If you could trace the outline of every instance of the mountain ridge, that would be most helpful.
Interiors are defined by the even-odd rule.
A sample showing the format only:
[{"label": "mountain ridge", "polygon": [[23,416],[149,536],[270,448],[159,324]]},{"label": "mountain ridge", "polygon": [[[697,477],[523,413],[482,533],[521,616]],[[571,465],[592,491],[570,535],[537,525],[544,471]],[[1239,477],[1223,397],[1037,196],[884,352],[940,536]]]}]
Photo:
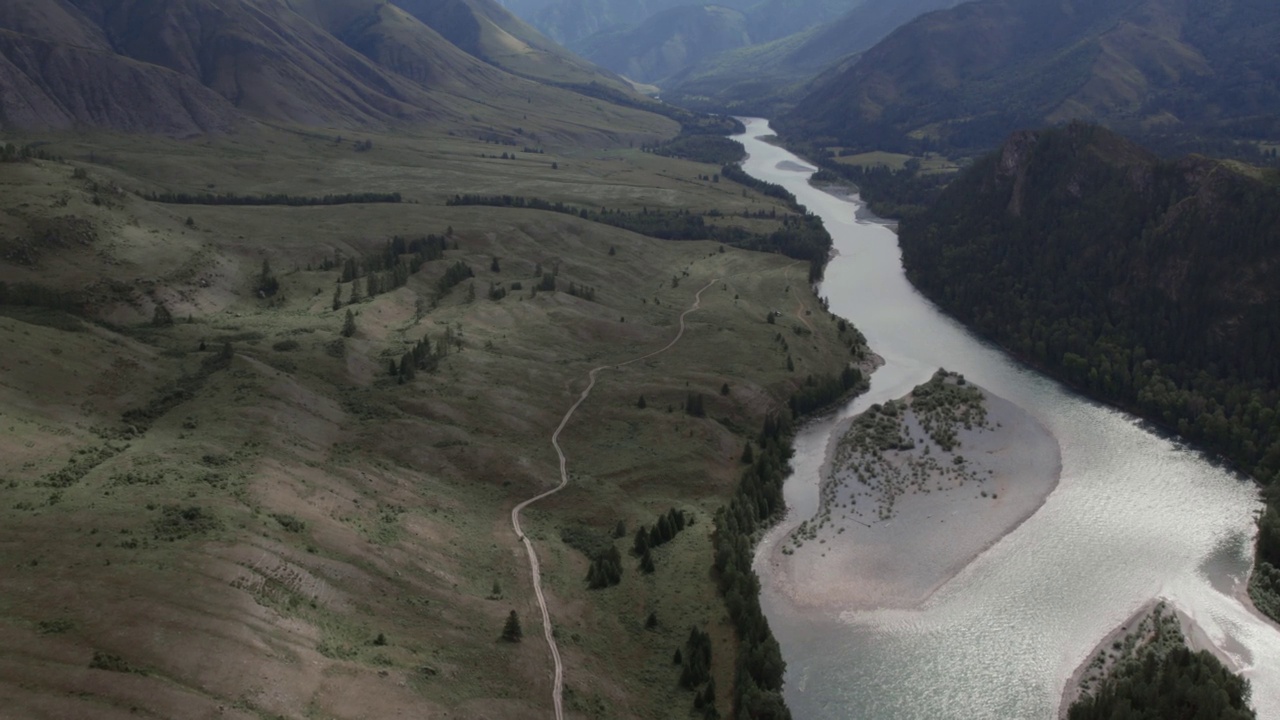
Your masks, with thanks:
[{"label": "mountain ridge", "polygon": [[1212,134],[1263,136],[1280,133],[1274,114],[1280,107],[1280,53],[1265,39],[1280,31],[1280,7],[1251,0],[1229,0],[1209,9],[1183,0],[1128,0],[1117,3],[1083,0],[1048,5],[1028,0],[978,0],[917,18],[884,39],[848,69],[814,88],[779,125],[783,132],[828,137],[853,146],[917,150],[929,145],[966,151],[992,147],[1014,129],[1079,119],[1100,123],[1144,139]]},{"label": "mountain ridge", "polygon": [[[516,137],[520,124],[509,119],[536,115],[563,135],[580,133],[566,108],[597,118],[592,122],[606,135],[671,125],[629,108],[604,109],[563,87],[576,83],[601,85],[638,108],[645,104],[623,81],[568,54],[497,6],[481,0],[388,3],[377,0],[238,0],[230,4],[203,0],[176,0],[159,9],[133,0],[58,0],[54,3],[14,2],[0,16],[0,81],[18,90],[0,101],[0,126],[15,128],[95,128],[186,137],[211,132],[227,132],[251,120],[334,128],[383,128],[422,124],[496,125],[483,119],[494,114],[507,129],[493,129]],[[471,17],[475,30],[469,39],[486,57],[471,55],[412,12],[430,5]],[[492,49],[506,42],[506,55]]]}]

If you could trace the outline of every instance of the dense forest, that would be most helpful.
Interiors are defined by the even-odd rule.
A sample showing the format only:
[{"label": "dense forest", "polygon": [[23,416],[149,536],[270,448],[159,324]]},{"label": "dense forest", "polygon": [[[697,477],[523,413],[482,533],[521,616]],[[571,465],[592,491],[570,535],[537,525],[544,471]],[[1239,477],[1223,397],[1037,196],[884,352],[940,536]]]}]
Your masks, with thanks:
[{"label": "dense forest", "polygon": [[1068,710],[1068,720],[1252,720],[1256,716],[1247,703],[1249,696],[1249,682],[1233,673],[1207,651],[1191,651],[1186,645],[1178,619],[1161,604],[1134,632],[1100,652],[1093,664],[1102,665],[1112,658],[1108,671],[1097,686],[1089,689]]},{"label": "dense forest", "polygon": [[[1233,165],[1198,157],[1166,162],[1102,128],[1077,123],[1063,129],[1019,134],[957,178],[928,211],[901,224],[902,259],[912,282],[946,310],[1032,364],[1083,391],[1134,412],[1223,457],[1267,486],[1273,504],[1280,474],[1280,190],[1272,175],[1239,173]],[[1273,507],[1262,520],[1254,595],[1275,616],[1280,560],[1280,519]]]}]

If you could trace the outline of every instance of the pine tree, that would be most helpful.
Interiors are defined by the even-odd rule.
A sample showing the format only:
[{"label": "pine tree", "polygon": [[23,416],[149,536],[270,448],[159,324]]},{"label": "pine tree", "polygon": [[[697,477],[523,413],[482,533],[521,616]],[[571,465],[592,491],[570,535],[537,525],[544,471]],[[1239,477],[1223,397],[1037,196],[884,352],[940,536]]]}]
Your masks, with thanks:
[{"label": "pine tree", "polygon": [[658,624],[658,620],[655,612],[651,612],[646,619],[645,624],[645,629],[652,629],[656,628]]},{"label": "pine tree", "polygon": [[335,285],[335,290],[332,301],[332,309],[335,311],[341,308],[342,304],[341,293],[341,284]]},{"label": "pine tree", "polygon": [[519,642],[522,638],[522,631],[517,612],[515,610],[511,610],[505,623],[502,633],[502,639],[508,642]]},{"label": "pine tree", "polygon": [[646,409],[647,405],[644,395],[640,395],[636,406],[640,409]]},{"label": "pine tree", "polygon": [[389,362],[389,376],[396,377],[399,373],[399,371],[395,359],[391,359]]},{"label": "pine tree", "polygon": [[344,337],[350,337],[355,334],[356,330],[354,315],[350,309],[348,309],[345,318],[343,327],[341,333]]},{"label": "pine tree", "polygon": [[646,549],[641,557],[640,566],[641,571],[647,574],[655,573],[656,567],[650,550]]},{"label": "pine tree", "polygon": [[625,521],[619,520],[613,532],[613,537],[616,539],[625,537],[627,531]]},{"label": "pine tree", "polygon": [[672,664],[679,665],[683,663],[683,658],[681,649],[677,648],[674,653],[672,661]]},{"label": "pine tree", "polygon": [[636,533],[634,541],[634,553],[638,556],[642,556],[648,552],[649,544],[649,535],[644,526],[641,526]]},{"label": "pine tree", "polygon": [[752,445],[750,441],[748,441],[744,444],[744,448],[741,457],[741,462],[745,464],[751,464],[754,460],[754,454]]},{"label": "pine tree", "polygon": [[496,255],[492,259],[490,267],[491,272],[498,273],[500,272],[500,266],[499,259]]}]

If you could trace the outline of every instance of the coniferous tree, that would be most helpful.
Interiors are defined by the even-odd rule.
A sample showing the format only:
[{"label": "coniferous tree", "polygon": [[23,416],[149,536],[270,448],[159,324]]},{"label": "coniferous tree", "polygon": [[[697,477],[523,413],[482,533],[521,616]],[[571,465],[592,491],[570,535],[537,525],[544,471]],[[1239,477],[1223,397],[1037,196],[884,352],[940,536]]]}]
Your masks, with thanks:
[{"label": "coniferous tree", "polygon": [[519,642],[522,638],[522,630],[516,610],[511,610],[504,625],[501,638],[508,642]]},{"label": "coniferous tree", "polygon": [[647,405],[644,395],[640,395],[640,396],[637,402],[637,407],[640,409],[646,409]]},{"label": "coniferous tree", "polygon": [[635,537],[633,551],[635,555],[642,556],[648,552],[649,546],[649,533],[643,525],[638,528]]},{"label": "coniferous tree", "polygon": [[641,558],[639,566],[643,573],[650,574],[656,571],[656,567],[650,550],[646,549]]},{"label": "coniferous tree", "polygon": [[354,318],[354,314],[348,308],[341,333],[345,337],[350,337],[354,335],[356,331],[356,326]]},{"label": "coniferous tree", "polygon": [[741,457],[741,462],[748,465],[753,463],[754,459],[753,447],[750,441],[748,441],[744,444],[744,448]]},{"label": "coniferous tree", "polygon": [[335,311],[341,308],[342,304],[341,293],[341,284],[335,285],[335,289],[332,300],[332,309]]}]

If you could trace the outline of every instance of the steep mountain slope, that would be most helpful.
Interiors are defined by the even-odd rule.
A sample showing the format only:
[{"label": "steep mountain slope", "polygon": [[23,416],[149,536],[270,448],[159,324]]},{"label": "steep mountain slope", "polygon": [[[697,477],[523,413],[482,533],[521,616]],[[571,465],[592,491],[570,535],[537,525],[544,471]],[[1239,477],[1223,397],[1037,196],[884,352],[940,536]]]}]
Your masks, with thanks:
[{"label": "steep mountain slope", "polygon": [[[570,48],[579,47],[582,42],[594,34],[614,32],[638,25],[654,15],[673,8],[691,5],[687,0],[555,0],[539,10],[531,17],[527,16],[533,26],[550,38]],[[719,5],[741,11],[754,4],[754,0],[727,0]]]},{"label": "steep mountain slope", "polygon": [[574,85],[600,83],[619,91],[631,89],[626,83],[568,51],[548,38],[492,0],[395,0],[395,4],[401,7],[468,53],[517,75],[549,82]]},{"label": "steep mountain slope", "polygon": [[1262,0],[1227,0],[1210,4],[1178,0],[1069,0],[982,0],[918,18],[866,53],[852,67],[815,88],[782,123],[785,131],[812,136],[830,136],[848,144],[886,148],[907,147],[922,139],[956,149],[988,148],[1014,128],[1081,118],[1149,137],[1213,133],[1264,137],[1280,134],[1275,112],[1280,109],[1280,48],[1273,40],[1280,32],[1280,5]]},{"label": "steep mountain slope", "polygon": [[[36,128],[80,126],[186,135],[228,129],[242,116],[295,125],[357,128],[429,123],[485,127],[487,131],[514,138],[518,127],[532,115],[559,135],[646,133],[673,125],[625,107],[606,110],[597,102],[506,72],[497,63],[471,55],[399,6],[375,0],[235,0],[176,0],[161,7],[133,0],[21,0],[0,10],[0,78],[19,91],[5,94],[0,121],[5,126]],[[597,81],[625,98],[625,85],[580,61],[560,62],[566,51],[540,53],[508,36],[509,57],[532,56],[517,68],[582,83]],[[490,46],[483,31],[472,38],[481,50]],[[458,2],[459,14],[475,19],[471,6]],[[496,6],[493,13],[533,32]]]},{"label": "steep mountain slope", "polygon": [[961,0],[865,0],[833,21],[808,28],[779,39],[717,54],[691,66],[664,82],[664,97],[683,106],[728,111],[745,111],[774,115],[782,108],[788,108],[806,94],[819,74],[835,65],[837,71],[853,61],[848,58],[873,46],[898,27],[927,12],[956,5]]},{"label": "steep mountain slope", "polygon": [[633,28],[619,32],[595,34],[582,42],[581,51],[585,57],[639,82],[657,82],[699,60],[715,53],[749,44],[752,40],[747,28],[747,18],[741,12],[720,6],[685,6],[657,13]]},{"label": "steep mountain slope", "polygon": [[[927,212],[900,225],[903,261],[912,282],[947,311],[1025,359],[1078,388],[1136,412],[1228,458],[1263,482],[1280,482],[1280,212],[1280,174],[1194,156],[1168,162],[1100,127],[1074,123],[1063,129],[1019,133],[959,176]],[[1273,543],[1262,547],[1261,559],[1280,566],[1280,519],[1273,518]],[[1280,574],[1274,579],[1272,615],[1280,613]]]}]

